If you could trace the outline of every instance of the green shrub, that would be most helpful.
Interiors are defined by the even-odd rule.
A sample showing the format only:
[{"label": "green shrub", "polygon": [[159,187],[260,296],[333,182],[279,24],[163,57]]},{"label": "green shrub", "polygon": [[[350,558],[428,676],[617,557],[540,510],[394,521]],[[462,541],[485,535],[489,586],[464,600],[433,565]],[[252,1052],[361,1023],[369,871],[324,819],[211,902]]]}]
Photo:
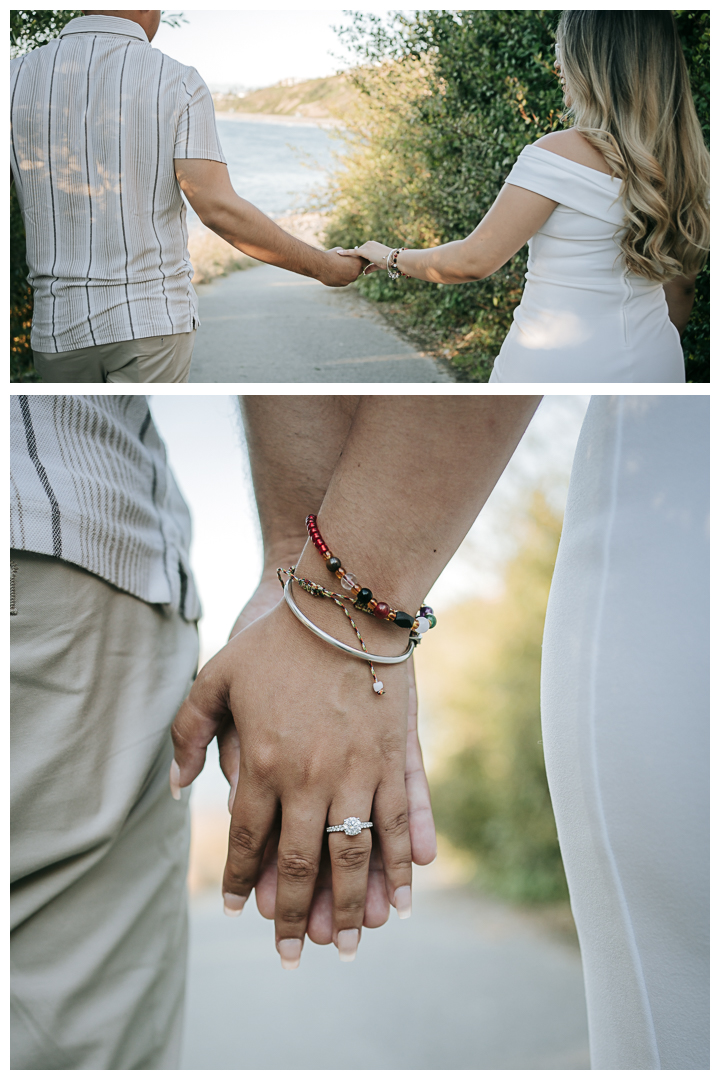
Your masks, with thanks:
[{"label": "green shrub", "polygon": [[[416,12],[412,17],[396,16],[387,26],[374,16],[356,15],[354,28],[345,37],[361,65],[355,77],[366,108],[350,120],[349,153],[336,171],[328,198],[334,214],[327,244],[350,246],[369,238],[409,247],[442,243],[468,236],[488,210],[522,148],[560,125],[562,95],[554,68],[554,30],[561,11],[459,10]],[[522,293],[527,256],[526,247],[490,279],[452,287],[406,280],[393,283],[378,273],[361,280],[360,288],[368,298],[386,303],[405,328],[418,330],[451,361],[460,380],[486,381]],[[700,120],[708,132],[709,12],[679,12],[678,25],[689,62]],[[688,378],[695,382],[709,379],[707,281],[705,271],[699,283],[698,298],[686,339]]]},{"label": "green shrub", "polygon": [[10,204],[10,381],[39,381],[34,372],[32,352],[30,346],[30,332],[33,308],[32,291],[27,281],[28,269],[25,258],[25,231],[14,186],[11,187]]},{"label": "green shrub", "polygon": [[[707,145],[710,146],[710,11],[676,11],[675,16],[689,71],[695,105]],[[687,382],[710,382],[710,274],[709,265],[698,276],[695,302],[690,322],[683,337]]]},{"label": "green shrub", "polygon": [[434,729],[440,732],[439,761],[429,773],[437,829],[458,848],[475,856],[480,881],[501,895],[519,901],[546,901],[564,898],[567,892],[545,772],[541,742],[539,691],[542,635],[547,600],[562,523],[539,493],[533,499],[518,552],[506,569],[504,594],[498,602],[469,601],[442,615],[442,635],[427,640],[417,661],[421,699]]}]

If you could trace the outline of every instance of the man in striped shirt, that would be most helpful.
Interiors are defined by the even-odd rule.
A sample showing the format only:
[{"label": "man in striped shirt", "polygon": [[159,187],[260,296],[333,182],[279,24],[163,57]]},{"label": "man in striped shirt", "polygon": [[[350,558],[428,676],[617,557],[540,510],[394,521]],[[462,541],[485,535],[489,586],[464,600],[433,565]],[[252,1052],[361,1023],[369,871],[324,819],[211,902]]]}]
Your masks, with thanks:
[{"label": "man in striped shirt", "polygon": [[357,278],[362,262],[315,249],[290,236],[233,190],[216,130],[212,97],[198,73],[149,46],[160,23],[160,11],[90,11],[66,24],[57,40],[11,61],[11,168],[26,229],[29,279],[35,297],[31,339],[36,369],[46,382],[185,382],[188,378],[194,339],[199,320],[188,250],[183,191],[203,223],[240,250],[256,258],[339,287]]}]

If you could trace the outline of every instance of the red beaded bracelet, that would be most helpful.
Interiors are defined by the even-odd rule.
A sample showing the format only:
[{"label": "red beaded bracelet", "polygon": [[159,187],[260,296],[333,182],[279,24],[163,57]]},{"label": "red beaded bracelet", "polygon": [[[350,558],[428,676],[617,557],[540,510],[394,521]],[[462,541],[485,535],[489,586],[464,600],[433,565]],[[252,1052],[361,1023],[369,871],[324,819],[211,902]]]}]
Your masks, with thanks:
[{"label": "red beaded bracelet", "polygon": [[343,589],[350,593],[350,598],[354,605],[379,619],[393,622],[400,627],[421,635],[436,625],[437,620],[431,607],[423,605],[415,618],[407,613],[393,609],[387,603],[375,600],[370,589],[358,585],[353,576],[344,569],[339,558],[335,557],[324,541],[317,526],[317,515],[307,515],[306,524],[309,537],[327,564],[329,570],[339,578]]}]

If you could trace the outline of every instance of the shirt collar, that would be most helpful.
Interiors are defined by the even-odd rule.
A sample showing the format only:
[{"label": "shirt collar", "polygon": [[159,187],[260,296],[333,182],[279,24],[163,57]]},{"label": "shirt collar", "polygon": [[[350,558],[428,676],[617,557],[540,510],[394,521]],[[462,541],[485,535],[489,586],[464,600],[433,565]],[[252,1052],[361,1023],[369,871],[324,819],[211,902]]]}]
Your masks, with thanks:
[{"label": "shirt collar", "polygon": [[120,17],[97,15],[79,17],[72,20],[62,29],[60,36],[82,33],[98,33],[115,34],[135,38],[149,44],[147,35],[140,25],[128,19]]}]

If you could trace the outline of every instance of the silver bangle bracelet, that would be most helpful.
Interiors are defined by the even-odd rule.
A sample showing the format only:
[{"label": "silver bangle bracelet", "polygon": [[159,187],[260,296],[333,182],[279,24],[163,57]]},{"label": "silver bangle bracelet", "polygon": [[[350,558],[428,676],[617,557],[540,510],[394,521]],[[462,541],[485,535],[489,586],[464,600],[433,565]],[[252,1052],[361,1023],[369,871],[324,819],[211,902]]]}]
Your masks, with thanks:
[{"label": "silver bangle bracelet", "polygon": [[291,611],[301,623],[322,640],[334,646],[349,655],[371,663],[398,664],[410,659],[416,644],[415,640],[411,639],[407,651],[400,656],[390,657],[374,654],[356,649],[334,638],[310,621],[297,606],[292,595],[292,579],[288,577],[283,589],[283,597]]}]

